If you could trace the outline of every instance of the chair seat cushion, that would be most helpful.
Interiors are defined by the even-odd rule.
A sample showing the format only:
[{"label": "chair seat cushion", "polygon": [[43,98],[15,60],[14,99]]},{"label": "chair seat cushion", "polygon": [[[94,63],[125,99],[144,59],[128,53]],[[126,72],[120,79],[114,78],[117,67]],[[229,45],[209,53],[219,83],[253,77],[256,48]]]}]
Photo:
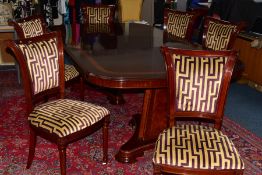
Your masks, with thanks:
[{"label": "chair seat cushion", "polygon": [[67,99],[61,99],[45,103],[38,106],[31,112],[28,119],[31,125],[41,128],[45,129],[49,132],[58,135],[59,137],[63,137],[84,129],[88,127],[102,119],[107,115],[109,115],[109,111],[106,108],[96,105],[85,102]]},{"label": "chair seat cushion", "polygon": [[239,155],[232,141],[225,135],[222,132],[211,127],[198,125],[179,125],[165,130],[160,134],[156,144],[154,156],[153,160],[154,164],[158,164],[170,166],[174,166],[182,168],[207,169],[219,170],[234,169],[244,169],[244,164]]},{"label": "chair seat cushion", "polygon": [[68,81],[78,76],[79,74],[79,73],[73,65],[65,64],[65,81]]}]

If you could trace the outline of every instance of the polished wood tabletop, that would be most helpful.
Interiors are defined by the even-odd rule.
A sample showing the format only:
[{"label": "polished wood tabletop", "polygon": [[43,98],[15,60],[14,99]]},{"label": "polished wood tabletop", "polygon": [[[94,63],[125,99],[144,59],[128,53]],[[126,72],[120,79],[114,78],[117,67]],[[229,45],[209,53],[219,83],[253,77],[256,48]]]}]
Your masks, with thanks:
[{"label": "polished wood tabletop", "polygon": [[[97,85],[112,88],[156,88],[165,87],[165,69],[164,60],[160,52],[160,47],[162,44],[162,30],[151,27],[153,26],[133,23],[119,24],[120,29],[115,30],[121,30],[119,35],[117,32],[105,34],[107,33],[101,33],[97,35],[81,33],[81,39],[80,48],[68,45],[66,47],[66,51],[73,59],[83,73],[84,73],[87,80]],[[186,47],[191,48],[191,46],[183,43],[176,43],[176,47]]]},{"label": "polished wood tabletop", "polygon": [[[159,48],[163,45],[162,30],[153,27],[149,25],[135,23],[117,24],[112,31],[108,33],[100,32],[95,33],[81,32],[81,38],[78,47],[67,45],[65,47],[66,53],[69,54],[87,81],[96,85],[111,89],[144,89],[145,94],[144,99],[142,114],[134,116],[133,120],[135,124],[136,128],[134,135],[121,147],[116,157],[117,161],[128,163],[135,162],[138,156],[142,156],[145,150],[153,148],[158,135],[167,125],[166,82],[165,64]],[[188,49],[198,49],[197,45],[179,41],[180,42],[165,43],[165,45],[169,45],[173,47]],[[86,26],[82,26],[82,31],[86,31]]]}]

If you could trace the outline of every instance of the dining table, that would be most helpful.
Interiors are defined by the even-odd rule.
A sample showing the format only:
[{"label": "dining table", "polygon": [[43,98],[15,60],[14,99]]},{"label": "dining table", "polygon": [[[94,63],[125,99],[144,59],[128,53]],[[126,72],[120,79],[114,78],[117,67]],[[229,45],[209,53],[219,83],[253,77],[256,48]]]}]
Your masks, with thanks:
[{"label": "dining table", "polygon": [[80,26],[80,37],[78,45],[65,44],[65,51],[71,58],[75,65],[87,82],[97,86],[106,89],[110,92],[121,92],[121,90],[140,89],[144,93],[142,110],[141,114],[134,114],[132,118],[132,122],[135,126],[135,130],[131,138],[121,146],[118,152],[115,156],[116,160],[123,163],[132,163],[137,161],[137,157],[143,156],[145,150],[154,148],[157,137],[162,130],[168,127],[168,118],[167,113],[168,109],[167,102],[167,88],[165,63],[159,47],[165,45],[185,49],[201,49],[199,45],[193,44],[189,42],[175,41],[163,43],[163,30],[154,27],[145,23],[138,22],[116,23],[112,30],[106,30],[94,32],[89,32],[84,25]]}]

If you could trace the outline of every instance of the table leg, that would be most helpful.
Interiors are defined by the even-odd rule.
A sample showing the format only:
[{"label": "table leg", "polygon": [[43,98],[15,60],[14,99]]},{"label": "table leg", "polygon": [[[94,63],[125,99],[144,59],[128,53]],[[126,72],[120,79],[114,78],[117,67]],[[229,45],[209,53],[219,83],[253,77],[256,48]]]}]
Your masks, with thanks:
[{"label": "table leg", "polygon": [[167,95],[166,89],[147,89],[145,93],[143,105],[143,110],[141,115],[133,115],[133,119],[135,122],[136,128],[134,133],[132,137],[123,145],[121,147],[119,151],[115,157],[117,161],[125,163],[131,163],[135,162],[137,157],[143,156],[145,150],[154,148],[155,142],[160,132],[167,127],[167,103],[166,99]]},{"label": "table leg", "polygon": [[111,89],[113,90],[108,90],[107,95],[107,99],[109,100],[110,104],[116,105],[120,105],[125,103],[124,97],[123,97],[122,93],[118,90],[117,90]]},{"label": "table leg", "polygon": [[107,99],[108,99],[110,104],[116,105],[120,105],[125,103],[125,100],[122,93],[119,91],[117,90],[113,91],[114,90],[110,91],[109,92],[107,95]]}]

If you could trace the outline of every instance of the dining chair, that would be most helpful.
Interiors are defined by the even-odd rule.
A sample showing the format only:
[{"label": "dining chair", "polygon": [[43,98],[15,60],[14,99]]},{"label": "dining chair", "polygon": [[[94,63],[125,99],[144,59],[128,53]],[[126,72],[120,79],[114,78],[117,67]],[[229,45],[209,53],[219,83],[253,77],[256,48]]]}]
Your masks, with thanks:
[{"label": "dining chair", "polygon": [[[42,15],[37,15],[15,20],[9,21],[9,25],[13,25],[19,39],[28,38],[39,36],[44,34],[50,32],[46,23]],[[79,80],[80,84],[80,96],[81,100],[84,100],[84,84],[83,79],[80,74],[79,72],[73,64],[65,64],[64,69],[65,67],[65,77],[66,85],[70,84],[74,81]]]},{"label": "dining chair", "polygon": [[[98,40],[103,49],[114,49],[117,47],[117,43],[118,27],[114,27],[116,26],[115,13],[116,7],[115,5],[97,4],[93,5],[93,4],[92,4],[85,3],[81,4],[81,31],[80,29],[81,36],[81,40],[82,42],[81,47],[86,49],[89,53],[93,53],[94,51],[94,45],[96,40]],[[110,102],[111,103],[116,104],[120,104],[124,103],[123,96],[116,89],[117,93],[113,93],[109,92],[108,98]],[[115,100],[110,100],[113,99]]]},{"label": "dining chair", "polygon": [[[108,147],[108,129],[110,112],[104,107],[86,102],[69,99],[64,98],[65,94],[65,84],[64,53],[62,37],[60,32],[51,32],[42,35],[25,39],[6,41],[7,48],[12,51],[21,68],[21,72],[26,103],[26,114],[28,118],[30,133],[29,153],[26,168],[30,168],[34,157],[37,140],[37,136],[39,136],[50,141],[58,146],[61,174],[66,175],[66,149],[69,144],[81,139],[102,128],[103,134],[103,163],[107,163]],[[46,101],[46,96],[47,96],[52,100]]]},{"label": "dining chair", "polygon": [[141,16],[142,10],[143,0],[118,0],[118,14],[119,22],[123,22],[121,23],[132,21],[141,21]]},{"label": "dining chair", "polygon": [[80,8],[81,14],[81,23],[94,24],[106,24],[113,23],[115,20],[115,5],[97,4],[93,4],[83,3]]},{"label": "dining chair", "polygon": [[[163,173],[172,174],[181,174],[194,175],[199,174],[212,175],[216,174],[229,175],[238,175],[243,174],[244,168],[244,164],[238,152],[233,143],[221,130],[224,113],[224,108],[233,69],[235,63],[236,55],[236,51],[219,51],[197,50],[185,50],[166,47],[162,47],[162,53],[166,64],[167,80],[167,88],[168,110],[167,119],[169,127],[160,133],[155,145],[153,158],[154,174],[159,174]],[[179,122],[177,120],[184,120]],[[185,120],[191,120],[186,122]]]},{"label": "dining chair", "polygon": [[[116,48],[116,44],[117,38],[115,31],[115,22],[114,18],[115,14],[115,5],[109,5],[99,4],[93,5],[87,4],[83,4],[81,7],[82,20],[81,29],[80,27],[81,38],[83,42],[82,43],[86,44],[81,46],[85,47],[91,51],[93,50],[93,46],[94,42],[98,36],[100,41],[104,41],[102,42],[106,49],[111,49]],[[103,20],[98,20],[101,19]]]},{"label": "dining chair", "polygon": [[167,8],[167,9],[164,10],[164,24],[163,41],[164,43],[169,41],[176,40],[185,40],[191,42],[195,24],[198,17],[196,12],[187,12],[179,11]]},{"label": "dining chair", "polygon": [[204,21],[204,29],[202,43],[203,48],[213,50],[227,50],[232,49],[235,41],[242,27],[241,26],[228,21],[226,21],[207,16]]},{"label": "dining chair", "polygon": [[[234,44],[237,37],[241,30],[243,30],[246,26],[245,22],[234,23],[227,21],[221,20],[213,17],[207,16],[204,21],[204,28],[202,42],[202,46],[204,49],[213,50],[229,50],[233,49]],[[244,71],[245,67],[241,60],[237,56],[236,63],[236,64],[234,68],[232,79],[234,81],[240,79],[241,76]]]}]

